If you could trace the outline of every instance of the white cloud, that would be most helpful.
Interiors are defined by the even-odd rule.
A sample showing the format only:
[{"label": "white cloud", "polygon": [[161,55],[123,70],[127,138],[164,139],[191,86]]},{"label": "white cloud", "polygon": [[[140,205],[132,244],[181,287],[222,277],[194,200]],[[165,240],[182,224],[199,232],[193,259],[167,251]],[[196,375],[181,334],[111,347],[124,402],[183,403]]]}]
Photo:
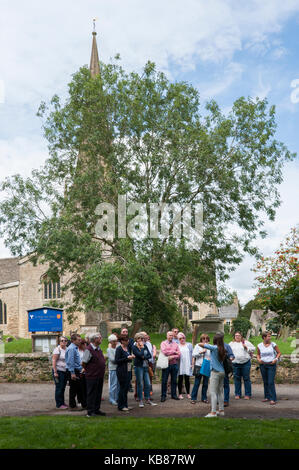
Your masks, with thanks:
[{"label": "white cloud", "polygon": [[24,176],[29,176],[33,168],[38,168],[43,164],[47,157],[47,151],[45,141],[40,138],[34,138],[16,137],[11,140],[0,140],[0,182],[6,177],[18,173]]},{"label": "white cloud", "polygon": [[0,78],[5,81],[8,102],[28,103],[35,106],[43,98],[47,98],[52,94],[63,89],[71,74],[82,65],[89,61],[90,45],[90,33],[93,16],[99,16],[97,28],[99,34],[100,56],[106,61],[120,51],[125,67],[130,68],[139,68],[149,59],[156,61],[160,68],[169,71],[170,64],[174,63],[186,70],[191,70],[199,60],[216,62],[231,61],[235,52],[249,45],[259,47],[264,44],[268,48],[269,35],[280,30],[284,21],[291,15],[299,10],[299,1],[286,0],[282,2],[274,0],[240,2],[236,0],[212,0],[208,2],[201,0],[153,0],[149,2],[137,0],[86,0],[82,2],[75,2],[70,0],[45,2],[30,0],[7,2],[1,7],[0,42],[1,69]]},{"label": "white cloud", "polygon": [[[265,230],[269,233],[265,239],[261,239],[256,242],[258,246],[264,256],[272,256],[280,243],[290,231],[292,227],[294,227],[299,223],[298,204],[298,191],[299,169],[298,161],[287,164],[283,172],[284,180],[279,189],[281,195],[282,203],[277,212],[276,218],[274,222],[265,222]],[[238,292],[240,301],[244,304],[248,301],[252,299],[256,292],[253,286],[255,274],[251,270],[255,263],[255,259],[247,255],[244,260],[238,268],[232,274],[228,286]]]},{"label": "white cloud", "polygon": [[199,84],[199,88],[201,95],[202,100],[211,99],[222,93],[231,87],[235,82],[241,78],[244,68],[240,63],[231,62],[223,71],[220,77],[219,77],[214,80],[213,79],[208,83]]}]

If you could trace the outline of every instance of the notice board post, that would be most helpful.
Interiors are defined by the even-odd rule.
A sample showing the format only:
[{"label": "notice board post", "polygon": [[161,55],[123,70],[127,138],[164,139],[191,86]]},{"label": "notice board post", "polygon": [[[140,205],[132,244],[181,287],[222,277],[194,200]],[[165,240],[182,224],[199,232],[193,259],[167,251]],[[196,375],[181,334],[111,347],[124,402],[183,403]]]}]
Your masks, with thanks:
[{"label": "notice board post", "polygon": [[52,353],[53,349],[57,346],[59,338],[63,331],[63,310],[61,309],[49,307],[43,307],[35,309],[28,310],[28,331],[32,333],[32,352],[39,352]]}]

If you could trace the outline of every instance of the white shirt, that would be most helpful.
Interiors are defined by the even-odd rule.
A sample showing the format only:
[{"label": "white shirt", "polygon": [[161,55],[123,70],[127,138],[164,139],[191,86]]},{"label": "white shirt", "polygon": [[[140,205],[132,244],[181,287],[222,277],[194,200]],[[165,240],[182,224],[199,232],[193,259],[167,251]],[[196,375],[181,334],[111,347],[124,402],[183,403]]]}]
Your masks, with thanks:
[{"label": "white shirt", "polygon": [[192,356],[196,359],[195,361],[195,365],[200,366],[202,365],[203,361],[204,358],[210,360],[210,350],[202,348],[197,343],[194,349]]},{"label": "white shirt", "polygon": [[186,344],[184,345],[179,345],[181,356],[180,355],[179,371],[179,375],[190,375],[191,369],[190,355],[190,351],[188,345]]},{"label": "white shirt", "polygon": [[245,340],[245,344],[247,347],[247,351],[243,346],[243,342],[231,341],[229,344],[232,350],[235,357],[235,358],[232,362],[236,364],[243,364],[247,362],[251,359],[251,357],[250,353],[253,353],[255,350],[255,346],[251,343],[249,341]]},{"label": "white shirt", "polygon": [[261,360],[262,361],[265,363],[271,363],[275,359],[277,354],[275,350],[274,349],[276,345],[276,343],[272,342],[267,346],[265,346],[264,343],[260,343],[258,346],[260,352]]},{"label": "white shirt", "polygon": [[53,355],[58,355],[58,358],[56,364],[56,369],[63,372],[66,372],[66,366],[65,357],[66,349],[64,349],[59,346],[53,350]]}]

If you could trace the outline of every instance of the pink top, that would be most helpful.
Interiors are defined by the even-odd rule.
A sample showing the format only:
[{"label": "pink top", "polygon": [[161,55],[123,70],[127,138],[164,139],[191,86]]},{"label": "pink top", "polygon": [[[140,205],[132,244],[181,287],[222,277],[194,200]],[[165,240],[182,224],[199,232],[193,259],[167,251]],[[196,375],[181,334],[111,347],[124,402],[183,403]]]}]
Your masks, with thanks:
[{"label": "pink top", "polygon": [[180,353],[179,345],[175,342],[174,341],[170,342],[167,340],[166,340],[162,342],[160,348],[162,353],[166,356],[176,356],[176,357],[169,361],[169,365],[172,365],[177,363],[181,354]]}]

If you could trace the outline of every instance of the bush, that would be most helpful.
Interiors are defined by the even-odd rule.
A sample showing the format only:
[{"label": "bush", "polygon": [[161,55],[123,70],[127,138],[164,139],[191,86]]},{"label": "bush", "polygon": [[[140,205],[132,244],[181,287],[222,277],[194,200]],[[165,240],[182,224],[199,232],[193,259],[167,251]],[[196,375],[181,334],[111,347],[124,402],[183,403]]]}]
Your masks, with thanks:
[{"label": "bush", "polygon": [[244,317],[239,317],[235,319],[234,319],[232,323],[232,332],[233,334],[237,331],[241,332],[244,337],[246,337],[248,331],[252,326],[251,322],[246,318]]}]

